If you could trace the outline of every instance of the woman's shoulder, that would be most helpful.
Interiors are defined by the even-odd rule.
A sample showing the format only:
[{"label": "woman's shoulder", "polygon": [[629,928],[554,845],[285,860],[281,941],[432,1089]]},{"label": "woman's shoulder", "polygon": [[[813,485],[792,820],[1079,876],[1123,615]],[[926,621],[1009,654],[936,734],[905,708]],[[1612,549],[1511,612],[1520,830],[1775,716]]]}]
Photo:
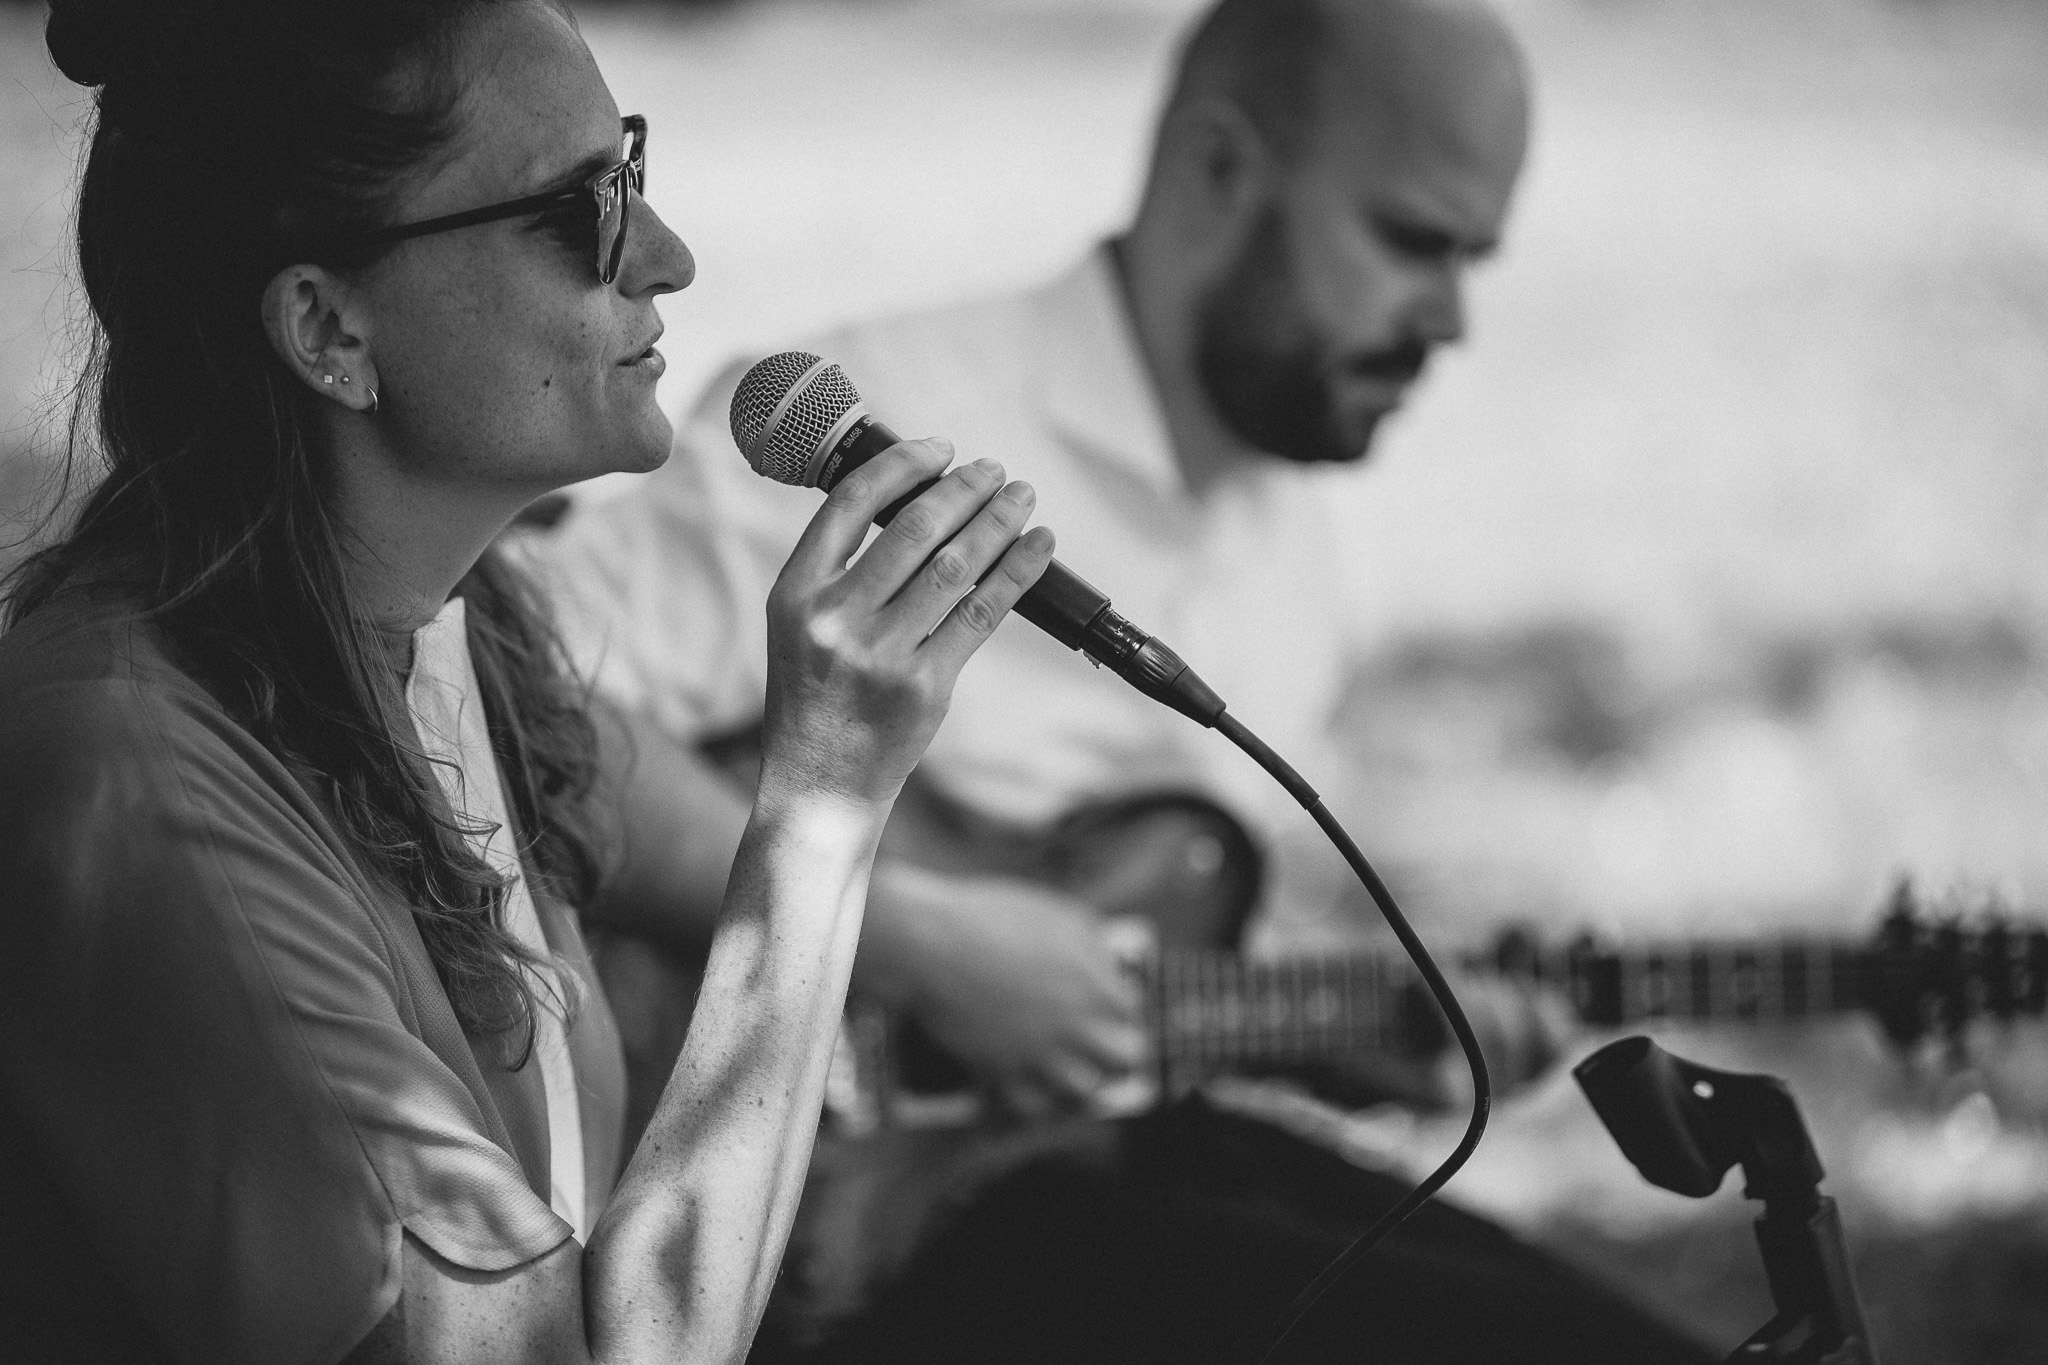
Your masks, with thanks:
[{"label": "woman's shoulder", "polygon": [[129,737],[135,725],[150,721],[175,729],[226,716],[204,687],[174,663],[161,627],[134,601],[108,590],[78,589],[57,594],[0,635],[0,744],[33,738],[38,728],[60,718],[90,731]]},{"label": "woman's shoulder", "polygon": [[317,806],[281,762],[226,711],[204,686],[176,663],[160,626],[132,604],[110,594],[84,591],[61,595],[23,618],[0,638],[0,876],[11,866],[124,844],[127,858],[173,858],[181,847],[220,827],[263,828],[284,846],[332,863],[332,837]]}]

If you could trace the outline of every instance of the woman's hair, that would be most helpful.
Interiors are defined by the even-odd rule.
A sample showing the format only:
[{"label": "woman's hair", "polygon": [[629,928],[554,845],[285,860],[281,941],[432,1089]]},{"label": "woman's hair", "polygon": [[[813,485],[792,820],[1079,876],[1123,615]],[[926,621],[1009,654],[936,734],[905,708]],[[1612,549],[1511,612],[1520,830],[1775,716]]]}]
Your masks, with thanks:
[{"label": "woman's hair", "polygon": [[[270,278],[293,262],[360,267],[376,253],[333,246],[339,235],[388,223],[395,182],[453,135],[459,91],[452,60],[458,25],[498,0],[54,0],[46,34],[50,54],[68,77],[98,89],[97,114],[77,205],[79,266],[96,325],[73,405],[71,459],[96,446],[100,477],[66,537],[18,569],[8,619],[19,620],[73,581],[115,581],[159,623],[175,653],[326,802],[371,876],[406,898],[462,1026],[474,1036],[512,1039],[523,1062],[537,1005],[533,963],[505,923],[506,884],[472,849],[412,736],[391,647],[352,601],[345,566],[351,545],[331,499],[332,478],[310,436],[312,395],[274,353],[262,325],[259,301]],[[599,867],[584,812],[595,769],[593,730],[544,614],[517,574],[493,550],[462,580],[470,649],[525,861],[546,889],[579,904],[593,896]]]}]

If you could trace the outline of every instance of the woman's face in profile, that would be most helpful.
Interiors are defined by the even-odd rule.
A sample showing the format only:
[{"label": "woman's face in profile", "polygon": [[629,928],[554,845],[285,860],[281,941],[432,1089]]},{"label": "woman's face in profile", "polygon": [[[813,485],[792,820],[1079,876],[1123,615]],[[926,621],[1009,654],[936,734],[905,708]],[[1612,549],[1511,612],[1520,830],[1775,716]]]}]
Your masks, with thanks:
[{"label": "woman's face in profile", "polygon": [[[689,284],[695,265],[686,247],[636,195],[616,280],[600,284],[589,216],[571,213],[487,223],[401,242],[360,275],[387,439],[415,476],[543,490],[608,471],[654,469],[667,455],[671,430],[654,397],[663,362],[650,348],[662,329],[654,299]],[[463,30],[455,56],[458,132],[400,191],[393,221],[412,222],[574,185],[621,157],[620,114],[586,46],[563,13],[537,0],[481,8]]]}]

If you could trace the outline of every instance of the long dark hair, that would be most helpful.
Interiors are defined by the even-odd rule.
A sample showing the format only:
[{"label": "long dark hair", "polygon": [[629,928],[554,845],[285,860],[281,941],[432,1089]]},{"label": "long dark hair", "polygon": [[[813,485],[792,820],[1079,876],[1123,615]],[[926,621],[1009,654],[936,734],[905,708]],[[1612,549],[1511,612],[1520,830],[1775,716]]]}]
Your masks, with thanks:
[{"label": "long dark hair", "polygon": [[[260,324],[259,297],[276,271],[301,260],[347,269],[371,258],[329,246],[339,232],[384,224],[393,181],[452,136],[458,92],[451,60],[458,25],[499,0],[349,0],[338,5],[269,0],[55,0],[47,30],[48,49],[66,76],[98,89],[96,119],[77,206],[79,270],[97,324],[74,399],[70,459],[97,457],[100,477],[64,539],[19,566],[7,610],[11,625],[78,581],[112,582],[157,622],[178,657],[327,804],[370,876],[407,900],[460,1022],[474,1036],[508,1040],[523,1062],[538,1005],[531,959],[505,924],[506,885],[473,850],[414,742],[387,640],[353,604],[345,571],[348,539],[330,500],[328,471],[309,437],[308,396],[274,353]],[[543,611],[518,574],[493,550],[462,580],[470,646],[513,820],[538,887],[580,905],[594,895],[600,865],[585,809],[595,770],[593,730]]]}]

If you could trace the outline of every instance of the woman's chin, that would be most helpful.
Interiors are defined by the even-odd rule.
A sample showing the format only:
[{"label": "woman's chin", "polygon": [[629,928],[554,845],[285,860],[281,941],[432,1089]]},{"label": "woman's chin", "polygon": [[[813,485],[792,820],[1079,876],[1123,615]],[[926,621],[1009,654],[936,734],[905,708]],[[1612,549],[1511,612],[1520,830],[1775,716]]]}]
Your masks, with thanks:
[{"label": "woman's chin", "polygon": [[633,447],[629,453],[633,461],[628,472],[647,472],[658,468],[666,462],[671,452],[673,439],[673,426],[666,414],[650,396],[646,414],[639,426]]},{"label": "woman's chin", "polygon": [[673,430],[668,418],[650,401],[647,411],[630,431],[620,433],[620,438],[606,448],[603,458],[595,462],[596,467],[580,471],[574,476],[579,479],[610,473],[645,473],[659,468],[667,461],[672,447]]}]

